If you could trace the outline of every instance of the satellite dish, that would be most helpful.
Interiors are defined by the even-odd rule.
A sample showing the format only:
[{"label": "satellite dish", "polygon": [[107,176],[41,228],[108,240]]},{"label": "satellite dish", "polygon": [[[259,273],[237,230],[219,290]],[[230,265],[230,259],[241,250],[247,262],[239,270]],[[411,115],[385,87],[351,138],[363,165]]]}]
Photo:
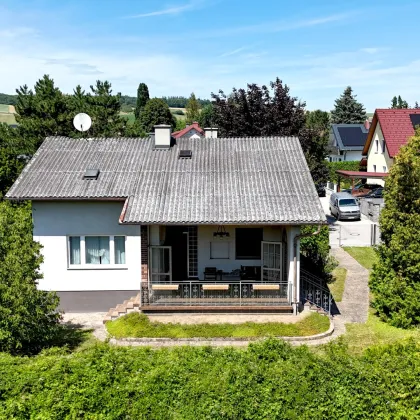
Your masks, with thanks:
[{"label": "satellite dish", "polygon": [[85,113],[79,113],[74,117],[73,122],[75,128],[79,131],[83,132],[88,131],[92,124],[92,121],[89,115]]}]

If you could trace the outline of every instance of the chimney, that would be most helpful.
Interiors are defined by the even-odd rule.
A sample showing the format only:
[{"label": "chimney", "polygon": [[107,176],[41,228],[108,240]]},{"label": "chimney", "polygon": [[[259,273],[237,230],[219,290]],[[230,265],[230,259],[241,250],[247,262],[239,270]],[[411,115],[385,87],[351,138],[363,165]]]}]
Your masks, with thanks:
[{"label": "chimney", "polygon": [[213,128],[204,128],[205,139],[206,138],[217,138],[218,136],[218,128],[217,128],[211,127]]},{"label": "chimney", "polygon": [[364,123],[364,127],[367,128],[365,129],[369,131],[370,127],[370,123],[369,119],[366,119]]},{"label": "chimney", "polygon": [[155,130],[154,137],[154,147],[157,149],[169,149],[171,145],[171,126],[162,124],[160,125],[156,125],[154,126]]}]

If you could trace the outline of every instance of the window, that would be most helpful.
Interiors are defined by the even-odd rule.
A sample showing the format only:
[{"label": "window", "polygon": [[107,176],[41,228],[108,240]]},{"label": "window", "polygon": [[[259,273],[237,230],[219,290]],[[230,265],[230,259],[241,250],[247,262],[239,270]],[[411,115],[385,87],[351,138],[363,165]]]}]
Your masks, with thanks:
[{"label": "window", "polygon": [[151,256],[150,260],[151,264],[150,270],[152,283],[156,284],[159,283],[171,282],[172,280],[171,259],[172,261],[171,252],[171,246],[152,246],[150,249]]},{"label": "window", "polygon": [[373,165],[373,171],[376,172],[376,165]]},{"label": "window", "polygon": [[96,268],[100,266],[104,266],[104,268],[111,266],[122,266],[126,264],[125,245],[126,236],[70,236],[68,239],[68,256],[69,266],[72,267],[78,266],[81,268]]},{"label": "window", "polygon": [[379,147],[379,141],[377,140],[375,140],[375,153],[378,153],[379,149],[378,151]]},{"label": "window", "polygon": [[229,252],[230,246],[230,242],[222,241],[213,241],[215,242],[210,242],[210,258],[213,259],[229,259],[230,257]]},{"label": "window", "polygon": [[235,235],[236,259],[261,259],[261,243],[263,239],[263,228],[236,228]]},{"label": "window", "polygon": [[382,140],[382,153],[385,153],[385,140]]},{"label": "window", "polygon": [[386,166],[383,166],[383,173],[386,173],[387,171],[387,170]]}]

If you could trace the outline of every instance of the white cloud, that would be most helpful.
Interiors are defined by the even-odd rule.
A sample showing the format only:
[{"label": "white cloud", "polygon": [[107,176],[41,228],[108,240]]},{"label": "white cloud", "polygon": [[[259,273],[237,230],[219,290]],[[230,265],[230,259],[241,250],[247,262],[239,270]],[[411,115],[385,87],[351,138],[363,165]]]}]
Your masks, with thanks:
[{"label": "white cloud", "polygon": [[167,15],[171,15],[178,14],[182,12],[189,11],[194,9],[202,2],[198,1],[191,1],[185,4],[171,7],[167,7],[167,8],[149,12],[127,16],[124,18],[130,19],[143,18],[156,16]]},{"label": "white cloud", "polygon": [[360,51],[370,54],[375,54],[382,50],[379,48],[372,47],[368,47],[366,48],[361,48]]},{"label": "white cloud", "polygon": [[230,56],[235,55],[247,49],[249,47],[244,46],[239,48],[238,48],[224,53],[219,56],[219,58],[227,57]]}]

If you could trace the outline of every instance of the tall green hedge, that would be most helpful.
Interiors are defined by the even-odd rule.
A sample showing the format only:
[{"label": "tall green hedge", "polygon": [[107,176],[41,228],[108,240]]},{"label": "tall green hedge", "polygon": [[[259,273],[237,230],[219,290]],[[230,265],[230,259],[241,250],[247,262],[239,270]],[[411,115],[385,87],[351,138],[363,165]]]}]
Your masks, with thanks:
[{"label": "tall green hedge", "polygon": [[317,355],[305,347],[293,348],[281,341],[270,340],[251,345],[247,350],[229,348],[219,349],[207,347],[181,347],[172,349],[124,348],[102,344],[74,354],[47,354],[29,358],[20,358],[0,353],[0,419],[7,419],[160,419],[345,419],[374,419],[397,418],[412,419],[420,417],[420,345],[413,342],[369,349],[363,356],[349,356],[344,347],[332,344],[324,355]]},{"label": "tall green hedge", "polygon": [[360,170],[360,161],[344,161],[340,162],[329,162],[327,163],[329,170],[329,180],[335,183],[337,183],[338,179],[337,175],[335,171],[337,170],[358,171]]}]

